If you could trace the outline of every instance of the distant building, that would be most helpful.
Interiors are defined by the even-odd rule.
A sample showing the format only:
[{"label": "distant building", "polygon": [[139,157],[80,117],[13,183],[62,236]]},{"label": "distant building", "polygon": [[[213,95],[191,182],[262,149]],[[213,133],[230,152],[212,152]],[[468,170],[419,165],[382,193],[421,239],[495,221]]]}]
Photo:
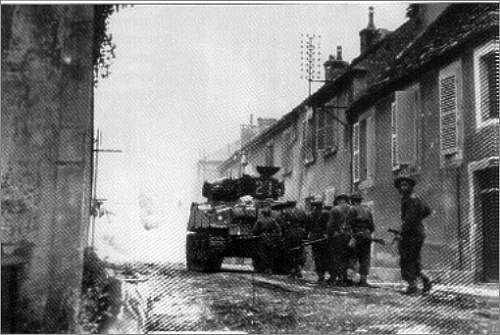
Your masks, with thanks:
[{"label": "distant building", "polygon": [[192,201],[197,202],[201,202],[205,200],[202,194],[202,189],[204,181],[212,181],[221,178],[218,168],[234,151],[239,150],[240,146],[240,140],[238,140],[214,152],[203,154],[201,158],[197,161],[196,166],[196,180],[193,191]]}]

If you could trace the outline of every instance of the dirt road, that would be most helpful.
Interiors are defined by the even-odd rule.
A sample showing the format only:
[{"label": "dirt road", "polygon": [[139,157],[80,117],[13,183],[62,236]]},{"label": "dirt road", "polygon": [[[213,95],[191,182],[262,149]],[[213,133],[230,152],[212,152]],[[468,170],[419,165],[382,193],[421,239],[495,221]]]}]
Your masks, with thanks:
[{"label": "dirt road", "polygon": [[311,277],[299,282],[290,280],[286,276],[268,275],[256,275],[244,268],[237,270],[226,268],[223,272],[208,274],[186,272],[181,265],[164,268],[152,274],[148,282],[153,294],[158,297],[149,314],[148,331],[153,334],[168,331],[223,331],[257,333],[343,333],[356,334],[360,333],[425,334],[490,334],[499,332],[498,307],[498,295],[495,299],[437,289],[428,296],[405,296],[398,291],[402,288],[389,285],[373,288],[345,288],[314,284]]}]

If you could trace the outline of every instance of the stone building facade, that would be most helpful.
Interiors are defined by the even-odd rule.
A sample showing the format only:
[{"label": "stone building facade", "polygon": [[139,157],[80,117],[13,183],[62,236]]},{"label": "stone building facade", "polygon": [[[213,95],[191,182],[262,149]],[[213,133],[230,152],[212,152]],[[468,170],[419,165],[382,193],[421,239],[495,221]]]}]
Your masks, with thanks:
[{"label": "stone building facade", "polygon": [[[322,195],[328,206],[336,194],[358,191],[364,195],[364,203],[373,210],[376,226],[376,235],[390,241],[392,237],[386,230],[400,226],[400,198],[393,185],[394,178],[400,173],[413,174],[419,181],[416,191],[433,205],[435,212],[427,221],[428,235],[423,253],[424,265],[445,280],[471,280],[498,281],[498,71],[498,34],[498,7],[492,4],[413,4],[408,7],[408,20],[393,32],[374,27],[374,10],[370,9],[368,26],[360,32],[361,54],[331,78],[320,89],[226,161],[220,167],[221,175],[229,176],[228,172],[239,168],[242,154],[249,165],[273,165],[282,167],[278,175],[285,183],[285,198],[298,201],[298,205],[307,208],[307,199],[316,194]],[[374,274],[387,280],[398,280],[398,251],[389,245],[383,247],[377,244],[372,249],[372,263]],[[445,110],[453,100],[452,111]],[[331,56],[326,66],[335,58]]]},{"label": "stone building facade", "polygon": [[[393,179],[401,173],[413,175],[418,181],[416,192],[432,206],[434,214],[426,220],[427,236],[423,257],[426,268],[439,272],[439,276],[453,280],[498,281],[498,81],[498,6],[491,4],[456,4],[447,7],[429,27],[401,53],[391,68],[374,80],[374,85],[352,104],[348,112],[356,119],[353,144],[371,143],[371,148],[360,150],[360,158],[355,168],[358,172],[354,180],[356,189],[362,192],[373,207],[378,229],[383,235],[387,228],[396,227],[400,224],[399,196],[393,186]],[[374,251],[375,266],[396,267],[398,258],[390,248],[377,245]]]},{"label": "stone building facade", "polygon": [[2,259],[2,332],[70,332],[75,331],[82,277],[83,250],[86,245],[90,201],[93,125],[93,94],[94,6],[44,6],[2,6],[1,125],[2,222],[1,227]]}]

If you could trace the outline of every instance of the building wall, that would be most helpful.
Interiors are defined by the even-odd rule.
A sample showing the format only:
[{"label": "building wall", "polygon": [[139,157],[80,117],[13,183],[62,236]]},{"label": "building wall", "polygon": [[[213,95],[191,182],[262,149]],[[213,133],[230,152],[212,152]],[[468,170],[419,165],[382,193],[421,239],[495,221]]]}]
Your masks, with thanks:
[{"label": "building wall", "polygon": [[93,98],[93,6],[2,6],[2,32],[9,32],[2,36],[2,120],[1,127],[2,219],[2,268],[7,259],[4,248],[10,243],[28,246],[31,251],[25,258],[26,263],[20,279],[20,286],[16,325],[18,331],[24,329],[28,332],[36,330],[52,332],[74,331],[81,282],[83,255],[89,218],[90,199]]},{"label": "building wall", "polygon": [[[420,89],[420,108],[417,117],[417,140],[421,144],[415,168],[406,168],[399,172],[408,173],[414,176],[417,181],[415,192],[430,205],[434,213],[424,221],[427,236],[422,253],[424,269],[444,271],[462,270],[462,280],[472,280],[475,272],[481,271],[479,266],[481,244],[480,217],[475,210],[471,210],[471,194],[469,166],[475,162],[498,156],[498,123],[478,130],[475,123],[474,82],[472,60],[472,50],[468,49],[449,63],[424,73],[414,82],[408,84],[406,88],[416,84]],[[355,187],[363,193],[365,201],[373,210],[377,236],[388,240],[393,237],[387,232],[387,228],[396,228],[400,226],[400,197],[392,183],[399,171],[392,171],[391,154],[391,106],[395,98],[394,91],[377,102],[373,108],[375,117],[375,134],[369,136],[368,140],[376,143],[376,153],[373,157],[375,168],[373,183],[359,182]],[[458,86],[458,140],[459,152],[453,159],[442,159],[440,144],[439,73],[450,66],[456,67],[461,74]],[[398,257],[397,250],[389,245],[384,247],[374,244],[372,266],[397,267]],[[369,115],[371,109],[367,108],[361,119]]]}]

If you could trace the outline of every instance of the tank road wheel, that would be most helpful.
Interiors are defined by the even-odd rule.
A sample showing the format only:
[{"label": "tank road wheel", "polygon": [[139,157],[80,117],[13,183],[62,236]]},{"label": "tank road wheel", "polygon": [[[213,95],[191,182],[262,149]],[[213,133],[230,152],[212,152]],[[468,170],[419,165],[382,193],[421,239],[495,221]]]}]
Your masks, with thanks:
[{"label": "tank road wheel", "polygon": [[190,271],[202,271],[201,261],[197,258],[197,237],[195,233],[192,233],[187,235],[186,240],[186,260],[187,270]]},{"label": "tank road wheel", "polygon": [[212,272],[220,271],[221,266],[223,259],[219,254],[209,249],[210,245],[209,236],[205,234],[195,233],[187,234],[186,247],[186,258],[187,268],[189,271]]}]

